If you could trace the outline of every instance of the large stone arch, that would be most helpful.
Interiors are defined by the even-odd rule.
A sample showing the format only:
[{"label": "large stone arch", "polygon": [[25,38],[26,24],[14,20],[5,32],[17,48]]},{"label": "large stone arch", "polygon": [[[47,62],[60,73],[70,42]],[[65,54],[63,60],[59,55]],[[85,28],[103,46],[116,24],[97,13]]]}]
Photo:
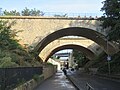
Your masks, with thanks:
[{"label": "large stone arch", "polygon": [[75,36],[80,36],[85,37],[92,40],[102,47],[102,48],[105,52],[109,54],[113,54],[116,53],[117,49],[113,46],[111,42],[108,42],[108,46],[107,48],[107,43],[106,39],[104,35],[94,30],[86,28],[80,27],[69,27],[71,28],[66,28],[59,30],[56,31],[52,33],[47,36],[40,42],[38,44],[35,48],[34,50],[38,52],[38,53],[41,52],[44,47],[46,47],[46,45],[47,45],[51,42],[59,38],[66,36],[72,36],[70,35]]},{"label": "large stone arch", "polygon": [[65,45],[59,46],[50,52],[47,56],[46,58],[45,56],[45,61],[47,61],[52,55],[58,51],[65,49],[75,49],[80,51],[85,54],[86,57],[90,60],[96,59],[95,58],[95,54],[90,50],[82,46],[78,45],[70,44]]}]

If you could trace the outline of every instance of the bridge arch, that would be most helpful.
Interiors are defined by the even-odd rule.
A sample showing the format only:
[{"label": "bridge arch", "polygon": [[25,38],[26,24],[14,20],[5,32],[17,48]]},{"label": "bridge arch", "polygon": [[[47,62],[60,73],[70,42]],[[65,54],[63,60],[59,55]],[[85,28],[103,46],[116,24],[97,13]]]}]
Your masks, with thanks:
[{"label": "bridge arch", "polygon": [[68,27],[70,28],[66,28],[58,30],[50,34],[43,39],[42,40],[42,41],[38,43],[34,50],[38,52],[38,53],[42,51],[42,49],[46,47],[49,43],[59,38],[66,36],[81,36],[92,40],[102,47],[103,50],[107,53],[112,54],[116,53],[116,50],[114,46],[109,42],[108,45],[108,51],[107,48],[107,42],[104,35],[94,30],[86,28],[80,27]]},{"label": "bridge arch", "polygon": [[90,50],[82,46],[78,45],[70,44],[65,45],[59,46],[50,52],[45,59],[46,62],[53,54],[54,54],[58,51],[66,49],[75,49],[80,51],[85,54],[85,55],[89,60],[93,60],[95,58],[95,54]]}]

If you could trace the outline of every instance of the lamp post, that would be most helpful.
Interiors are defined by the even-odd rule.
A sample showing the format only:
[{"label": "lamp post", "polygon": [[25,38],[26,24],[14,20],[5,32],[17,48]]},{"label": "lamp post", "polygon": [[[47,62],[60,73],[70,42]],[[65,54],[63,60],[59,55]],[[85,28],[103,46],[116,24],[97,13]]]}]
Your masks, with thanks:
[{"label": "lamp post", "polygon": [[108,74],[110,75],[111,74],[110,63],[111,58],[109,54],[109,49],[108,51],[109,47],[108,49],[109,45],[108,47],[108,41],[109,37],[108,36],[106,37],[100,36],[96,36],[96,38],[100,38],[98,37],[106,39],[106,52],[107,56],[108,68]]},{"label": "lamp post", "polygon": [[108,37],[106,38],[107,46],[107,56],[108,68],[108,74],[110,75],[111,72],[110,67],[110,62],[111,58],[108,52],[108,48],[109,50],[108,45]]}]

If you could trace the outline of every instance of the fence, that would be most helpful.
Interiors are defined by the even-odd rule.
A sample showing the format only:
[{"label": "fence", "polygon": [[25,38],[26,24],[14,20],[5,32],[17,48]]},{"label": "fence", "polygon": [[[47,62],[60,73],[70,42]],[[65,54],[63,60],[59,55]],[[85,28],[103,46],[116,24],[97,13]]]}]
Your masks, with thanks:
[{"label": "fence", "polygon": [[0,68],[0,90],[11,90],[16,87],[16,86],[25,82],[33,78],[35,74],[36,75],[41,75],[43,70],[42,67],[17,67],[15,68]]},{"label": "fence", "polygon": [[[93,18],[100,17],[104,14],[102,13],[78,13],[64,12],[42,12],[37,16],[41,16],[54,17],[79,17],[86,18],[90,17]],[[0,16],[4,16],[4,10],[3,12],[1,7],[0,9]],[[22,16],[22,14],[20,11],[20,16]],[[19,15],[18,14],[18,16],[19,16]]]},{"label": "fence", "polygon": [[86,86],[87,90],[96,90],[88,83],[86,83]]}]

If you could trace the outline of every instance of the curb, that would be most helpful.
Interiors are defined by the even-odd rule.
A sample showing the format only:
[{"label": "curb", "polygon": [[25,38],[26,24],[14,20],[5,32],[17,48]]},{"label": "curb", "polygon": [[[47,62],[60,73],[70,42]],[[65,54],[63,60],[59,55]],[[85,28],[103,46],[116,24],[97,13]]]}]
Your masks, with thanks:
[{"label": "curb", "polygon": [[66,76],[67,78],[73,85],[77,90],[80,90],[78,87],[67,74]]}]

